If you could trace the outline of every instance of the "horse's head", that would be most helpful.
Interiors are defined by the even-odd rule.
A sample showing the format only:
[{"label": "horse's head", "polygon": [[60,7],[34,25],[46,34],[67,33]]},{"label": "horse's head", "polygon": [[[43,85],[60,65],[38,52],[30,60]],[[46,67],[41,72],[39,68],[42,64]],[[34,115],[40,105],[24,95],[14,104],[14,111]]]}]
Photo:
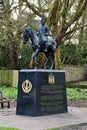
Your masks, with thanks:
[{"label": "horse's head", "polygon": [[29,28],[28,28],[24,30],[23,33],[23,42],[25,45],[31,36],[30,33]]}]

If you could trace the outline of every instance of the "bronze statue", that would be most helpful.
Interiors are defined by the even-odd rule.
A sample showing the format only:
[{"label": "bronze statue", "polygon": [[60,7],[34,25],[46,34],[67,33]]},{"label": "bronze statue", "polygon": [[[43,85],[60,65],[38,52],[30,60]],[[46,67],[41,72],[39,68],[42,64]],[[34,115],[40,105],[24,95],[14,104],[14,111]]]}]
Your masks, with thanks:
[{"label": "bronze statue", "polygon": [[55,39],[51,38],[50,39],[47,37],[49,33],[49,31],[48,26],[44,24],[45,22],[43,18],[42,21],[42,26],[39,27],[39,34],[37,35],[34,31],[34,30],[30,28],[26,28],[23,32],[23,43],[26,44],[29,39],[31,40],[32,44],[32,48],[33,52],[32,56],[34,61],[35,67],[36,68],[38,68],[38,65],[37,56],[39,52],[44,52],[46,56],[47,59],[45,63],[44,64],[44,69],[46,69],[46,67],[49,61],[51,60],[52,62],[50,69],[53,69],[54,67],[54,62],[55,64],[54,59],[54,55],[55,51],[59,44],[59,41],[56,37]]},{"label": "bronze statue", "polygon": [[40,41],[40,42],[44,44],[44,51],[47,51],[48,46],[47,45],[49,44],[47,44],[49,32],[49,28],[48,27],[45,23],[45,18],[42,18],[41,21],[41,25],[39,26],[38,33]]}]

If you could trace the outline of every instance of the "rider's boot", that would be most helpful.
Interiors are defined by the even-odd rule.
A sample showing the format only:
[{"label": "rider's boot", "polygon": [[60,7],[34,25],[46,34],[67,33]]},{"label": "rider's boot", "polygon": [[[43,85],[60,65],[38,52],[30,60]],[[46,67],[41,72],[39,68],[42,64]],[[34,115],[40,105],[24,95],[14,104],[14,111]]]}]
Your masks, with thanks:
[{"label": "rider's boot", "polygon": [[45,43],[45,47],[44,51],[47,52],[48,48],[48,47]]}]

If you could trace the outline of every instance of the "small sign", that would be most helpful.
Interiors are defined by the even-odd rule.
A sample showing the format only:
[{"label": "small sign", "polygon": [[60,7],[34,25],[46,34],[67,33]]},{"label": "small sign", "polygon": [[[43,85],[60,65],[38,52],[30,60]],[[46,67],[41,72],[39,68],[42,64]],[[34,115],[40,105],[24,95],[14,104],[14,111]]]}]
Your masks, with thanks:
[{"label": "small sign", "polygon": [[27,80],[23,82],[22,85],[22,89],[24,93],[29,93],[32,89],[32,83],[28,80]]}]

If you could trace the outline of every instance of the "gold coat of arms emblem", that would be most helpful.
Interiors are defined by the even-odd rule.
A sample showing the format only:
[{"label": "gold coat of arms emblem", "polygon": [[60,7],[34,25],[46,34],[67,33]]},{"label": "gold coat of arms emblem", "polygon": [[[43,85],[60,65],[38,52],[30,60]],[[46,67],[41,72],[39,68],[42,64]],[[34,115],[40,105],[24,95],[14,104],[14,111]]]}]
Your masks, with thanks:
[{"label": "gold coat of arms emblem", "polygon": [[55,84],[55,79],[53,73],[51,73],[48,78],[49,85],[50,84]]},{"label": "gold coat of arms emblem", "polygon": [[25,80],[22,84],[22,89],[24,93],[29,93],[32,89],[32,84],[29,80]]}]

